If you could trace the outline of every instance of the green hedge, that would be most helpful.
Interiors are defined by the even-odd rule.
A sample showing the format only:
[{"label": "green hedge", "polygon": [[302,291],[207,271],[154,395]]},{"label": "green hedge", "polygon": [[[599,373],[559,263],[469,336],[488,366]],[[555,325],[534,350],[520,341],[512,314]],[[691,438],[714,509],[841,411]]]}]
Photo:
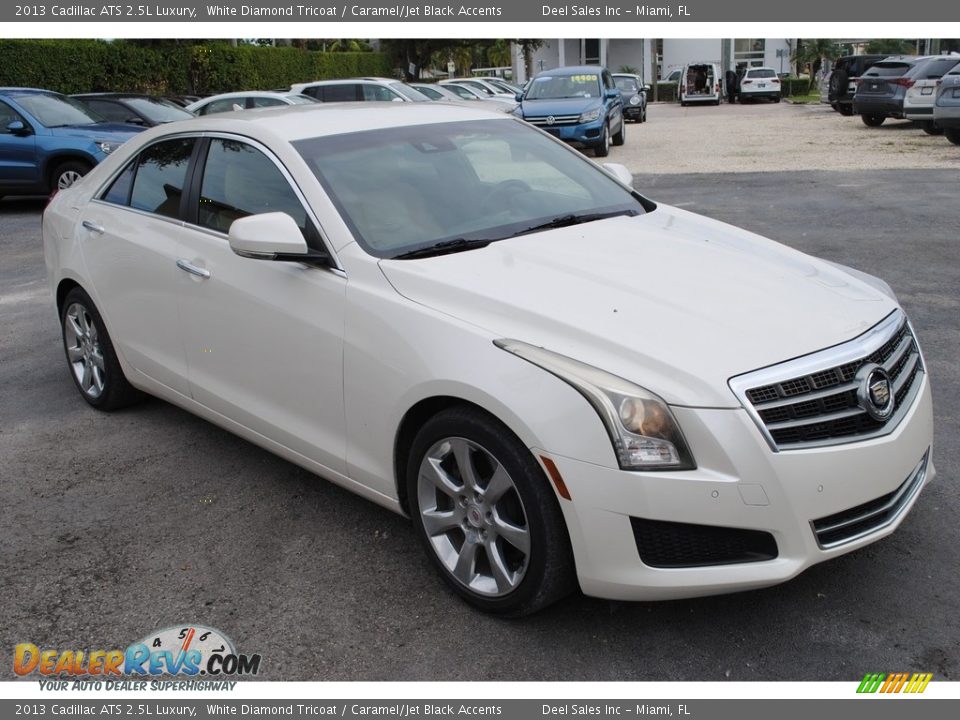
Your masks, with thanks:
[{"label": "green hedge", "polygon": [[274,89],[286,87],[293,83],[322,79],[391,74],[391,65],[385,54],[366,52],[324,53],[297,49],[250,46],[232,47],[226,43],[197,46],[143,47],[122,41],[76,40],[0,40],[0,86],[21,86],[45,88],[67,93],[110,91],[132,91],[177,94],[207,94],[246,89]]},{"label": "green hedge", "polygon": [[811,78],[788,77],[781,79],[781,95],[784,97],[808,95],[811,91]]}]

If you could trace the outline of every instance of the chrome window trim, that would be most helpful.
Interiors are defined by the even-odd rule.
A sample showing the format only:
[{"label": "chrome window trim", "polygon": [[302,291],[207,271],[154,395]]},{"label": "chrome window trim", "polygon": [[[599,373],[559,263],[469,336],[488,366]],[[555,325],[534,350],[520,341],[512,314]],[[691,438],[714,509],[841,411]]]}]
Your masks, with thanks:
[{"label": "chrome window trim", "polygon": [[[749,390],[812,374],[865,358],[883,346],[897,331],[906,320],[905,312],[897,308],[877,324],[852,340],[784,362],[732,377],[728,381],[728,385],[744,409],[760,431],[772,451],[776,453],[802,451],[813,448],[853,443],[889,434],[899,425],[907,411],[911,408],[926,379],[922,377],[917,379],[910,392],[882,428],[870,433],[836,438],[785,448],[779,447],[756,408],[746,395]],[[921,373],[926,369],[912,327],[908,322],[908,327],[917,348]]]}]

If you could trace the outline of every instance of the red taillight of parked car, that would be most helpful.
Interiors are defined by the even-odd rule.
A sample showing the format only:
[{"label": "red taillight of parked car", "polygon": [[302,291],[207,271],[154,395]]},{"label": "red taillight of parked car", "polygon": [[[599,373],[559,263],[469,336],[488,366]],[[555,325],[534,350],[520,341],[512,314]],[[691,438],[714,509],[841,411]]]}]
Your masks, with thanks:
[{"label": "red taillight of parked car", "polygon": [[781,81],[778,79],[774,78],[773,80],[772,78],[772,83],[775,84],[780,84]]},{"label": "red taillight of parked car", "polygon": [[908,88],[912,87],[915,83],[915,79],[903,78],[898,78],[892,81],[896,85]]},{"label": "red taillight of parked car", "polygon": [[752,84],[753,81],[751,80],[743,80],[742,83],[742,85],[747,85]]}]

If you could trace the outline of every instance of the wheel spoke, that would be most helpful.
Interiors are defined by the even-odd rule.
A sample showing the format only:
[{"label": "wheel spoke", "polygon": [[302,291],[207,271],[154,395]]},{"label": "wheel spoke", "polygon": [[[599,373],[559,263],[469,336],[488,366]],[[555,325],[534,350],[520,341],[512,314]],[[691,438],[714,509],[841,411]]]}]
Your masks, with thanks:
[{"label": "wheel spoke", "polygon": [[80,384],[83,391],[87,393],[90,389],[92,380],[92,374],[91,365],[85,362],[83,368],[83,372],[80,380]]},{"label": "wheel spoke", "polygon": [[509,490],[513,488],[513,484],[508,474],[502,465],[498,465],[485,489],[484,496],[485,502],[490,506],[495,505]]},{"label": "wheel spoke", "polygon": [[82,337],[84,333],[76,314],[70,313],[67,317],[69,328],[74,334],[76,338]]},{"label": "wheel spoke", "polygon": [[479,545],[468,540],[462,544],[453,572],[454,576],[468,587],[475,576],[476,557]]},{"label": "wheel spoke", "polygon": [[92,374],[93,386],[96,390],[98,395],[104,390],[104,372],[99,368],[93,365],[91,372]]},{"label": "wheel spoke", "polygon": [[101,372],[105,371],[105,362],[103,356],[99,350],[95,350],[91,355],[91,359],[93,363]]},{"label": "wheel spoke", "polygon": [[529,554],[530,546],[530,538],[528,530],[524,527],[517,526],[504,520],[498,516],[495,516],[494,523],[494,527],[495,533],[520,551],[525,555]]},{"label": "wheel spoke", "polygon": [[68,346],[67,349],[68,360],[72,363],[81,362],[83,359],[83,352],[78,346],[72,345],[74,346]]},{"label": "wheel spoke", "polygon": [[456,485],[452,479],[440,465],[441,460],[434,458],[427,458],[427,462],[421,464],[420,478],[426,480],[446,495],[452,498],[456,499],[460,492],[461,488]]},{"label": "wheel spoke", "polygon": [[451,441],[451,447],[453,451],[461,477],[465,486],[475,490],[479,488],[473,463],[472,452],[472,448],[464,441],[457,439]]},{"label": "wheel spoke", "polygon": [[455,511],[443,511],[431,510],[422,512],[421,516],[425,530],[428,536],[432,537],[444,534],[458,527],[460,523],[459,513]]},{"label": "wheel spoke", "polygon": [[512,588],[516,583],[516,579],[515,574],[510,572],[507,568],[503,557],[495,542],[491,541],[486,544],[486,549],[487,555],[494,579],[497,586],[498,592],[504,592]]}]

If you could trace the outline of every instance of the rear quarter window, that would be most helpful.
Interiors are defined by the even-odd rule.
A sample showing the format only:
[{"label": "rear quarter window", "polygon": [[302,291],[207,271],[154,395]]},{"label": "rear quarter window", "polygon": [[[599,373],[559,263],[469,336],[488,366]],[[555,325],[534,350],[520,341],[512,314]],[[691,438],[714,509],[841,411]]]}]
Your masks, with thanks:
[{"label": "rear quarter window", "polygon": [[867,70],[864,76],[869,77],[899,77],[905,74],[912,66],[908,63],[878,63]]}]

